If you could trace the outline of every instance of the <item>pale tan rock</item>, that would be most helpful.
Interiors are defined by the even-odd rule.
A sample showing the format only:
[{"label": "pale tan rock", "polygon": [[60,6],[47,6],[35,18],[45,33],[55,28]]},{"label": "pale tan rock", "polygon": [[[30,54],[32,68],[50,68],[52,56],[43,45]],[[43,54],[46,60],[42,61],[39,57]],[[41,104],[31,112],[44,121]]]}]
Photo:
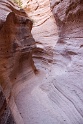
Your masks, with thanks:
[{"label": "pale tan rock", "polygon": [[[43,76],[39,74],[34,77],[29,81],[25,82],[28,84],[17,94],[16,101],[17,105],[20,112],[23,118],[25,124],[29,123],[30,124],[78,124],[82,124],[83,122],[83,15],[82,8],[83,4],[82,0],[51,0],[51,8],[53,12],[58,28],[59,35],[59,39],[55,46],[56,47],[51,47],[50,51],[54,53],[53,54],[52,58],[54,63],[50,65],[46,65],[42,62],[42,58],[41,56],[39,60],[37,57],[36,61],[36,66],[40,68],[40,72],[44,74]],[[36,30],[33,28],[36,31],[38,27],[39,33],[41,30],[44,31],[47,29],[39,28],[37,25]],[[32,5],[35,7],[37,5]],[[39,52],[38,57],[39,57],[40,53]],[[43,53],[43,58],[45,57]],[[37,33],[35,32],[34,32],[35,35]],[[42,17],[42,13],[41,16],[38,17]],[[44,36],[43,32],[42,36]],[[41,37],[38,39],[42,39]],[[43,43],[44,46],[44,42],[40,42]],[[49,25],[48,28],[50,27]],[[46,38],[45,41],[46,43]]]},{"label": "pale tan rock", "polygon": [[[25,8],[24,9],[28,15],[33,21],[33,26],[34,26],[32,30],[32,32],[33,36],[37,43],[39,42],[40,43],[44,46],[41,47],[48,46],[54,46],[56,44],[58,36],[57,28],[56,23],[54,19],[53,15],[50,8],[50,4],[49,0],[44,0],[46,1],[42,0],[30,0],[32,1],[28,1]],[[24,0],[23,2],[25,2]]]},{"label": "pale tan rock", "polygon": [[[26,1],[22,0],[24,8],[27,13],[26,16],[22,9],[20,13],[15,9],[11,9],[16,13],[11,13],[6,16],[5,21],[1,21],[1,28],[2,32],[6,31],[8,33],[4,33],[13,37],[8,38],[9,44],[3,47],[4,48],[0,55],[3,60],[0,65],[1,71],[2,83],[5,79],[6,82],[2,84],[6,95],[10,94],[9,100],[9,104],[16,122],[16,124],[47,124],[83,124],[83,12],[82,7],[83,3],[82,0],[51,0],[51,11],[50,8],[50,4],[48,0],[44,1],[45,0],[40,0],[36,1],[34,0]],[[27,15],[33,20],[34,26],[32,30],[32,33],[36,41],[37,47],[35,50],[35,44],[34,40],[30,32],[27,32],[31,30],[32,26],[30,25],[31,21],[29,21],[28,27],[24,26],[26,21]],[[24,38],[28,33],[32,39],[28,43]],[[12,23],[9,27],[10,33],[6,30],[6,26],[8,27],[9,23]],[[3,38],[3,43],[5,44],[3,32],[0,36],[2,40]],[[13,41],[15,41],[14,51],[12,45]],[[6,53],[6,48],[8,48],[9,53]],[[54,18],[51,12],[52,9],[54,16]],[[26,45],[30,45],[27,49]],[[37,72],[33,74],[33,70]],[[15,36],[16,39],[12,41]],[[3,65],[6,69],[2,68]],[[11,88],[11,94],[9,93]],[[12,30],[12,26],[13,28],[15,30]],[[6,38],[7,40],[7,35]],[[13,53],[13,58],[12,56]],[[34,65],[35,62],[35,67]]]}]

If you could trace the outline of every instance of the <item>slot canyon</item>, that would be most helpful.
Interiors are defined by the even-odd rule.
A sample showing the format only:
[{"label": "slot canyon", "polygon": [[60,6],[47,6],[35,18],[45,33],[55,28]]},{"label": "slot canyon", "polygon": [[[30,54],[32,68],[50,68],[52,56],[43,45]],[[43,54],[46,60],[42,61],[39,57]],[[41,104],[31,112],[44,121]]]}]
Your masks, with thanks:
[{"label": "slot canyon", "polygon": [[0,124],[83,124],[83,0],[19,0],[20,3],[20,7],[16,2],[17,0],[0,0]]}]

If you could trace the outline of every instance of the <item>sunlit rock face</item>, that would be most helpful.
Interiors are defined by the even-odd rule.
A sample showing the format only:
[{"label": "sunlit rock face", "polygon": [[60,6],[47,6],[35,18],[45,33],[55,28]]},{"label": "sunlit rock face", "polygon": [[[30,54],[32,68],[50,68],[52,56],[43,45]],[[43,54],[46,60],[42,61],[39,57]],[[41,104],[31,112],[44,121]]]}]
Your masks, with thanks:
[{"label": "sunlit rock face", "polygon": [[37,51],[33,54],[36,54],[32,57],[34,57],[34,61],[38,69],[41,70],[47,68],[49,62],[51,63],[53,60],[53,52],[52,50],[56,43],[58,38],[58,32],[56,23],[52,12],[51,13],[50,5],[50,1],[48,0],[27,0],[29,1],[25,0],[22,0],[23,4],[23,7],[25,11],[28,15],[29,17],[33,22],[33,26],[32,31],[31,31],[36,43],[37,47],[39,51],[38,53]]},{"label": "sunlit rock face", "polygon": [[[53,15],[50,9],[50,4],[49,0],[29,0],[24,8],[26,12],[33,21],[33,24],[34,26],[32,30],[33,37],[34,37],[37,43],[38,43],[38,42],[43,44],[43,46],[47,46],[51,45],[49,46],[54,46],[56,43],[58,36],[57,28],[56,23],[54,19]],[[25,1],[22,0],[24,4]]]}]

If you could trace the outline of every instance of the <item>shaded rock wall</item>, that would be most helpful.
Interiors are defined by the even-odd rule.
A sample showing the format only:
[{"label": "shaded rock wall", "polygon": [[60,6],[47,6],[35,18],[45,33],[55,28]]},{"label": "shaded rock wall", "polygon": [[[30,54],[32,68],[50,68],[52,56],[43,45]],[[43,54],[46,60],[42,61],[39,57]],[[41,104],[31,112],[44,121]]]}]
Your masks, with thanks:
[{"label": "shaded rock wall", "polygon": [[0,88],[0,124],[15,124],[14,120],[11,113],[10,109],[7,104],[5,96],[3,94],[1,86]]},{"label": "shaded rock wall", "polygon": [[37,48],[34,53],[33,56],[34,61],[38,70],[42,70],[46,68],[47,65],[53,61],[53,54],[52,47],[54,47],[57,41],[58,37],[57,27],[56,24],[55,20],[53,16],[53,14],[50,9],[50,4],[49,0],[32,0],[26,1],[28,0],[22,0],[23,5],[22,5],[25,11],[28,15],[31,20],[32,20],[33,24],[33,26],[32,31],[31,31],[36,43]]},{"label": "shaded rock wall", "polygon": [[[13,123],[11,113],[9,107],[5,110],[5,108],[10,101],[11,97],[13,97],[14,94],[11,93],[12,91],[13,86],[17,83],[22,82],[26,79],[31,72],[33,73],[36,69],[36,68],[32,59],[32,53],[35,49],[36,48],[35,41],[32,36],[31,31],[33,23],[32,22],[28,17],[28,15],[21,9],[14,5],[11,1],[7,0],[1,0],[0,3],[0,84],[3,90],[4,94],[6,98],[5,99],[3,95],[1,90],[1,94],[0,99],[1,97],[0,104],[0,116],[2,115],[2,117],[0,117],[0,122],[1,122],[0,124],[7,123],[5,124]],[[11,100],[11,105],[13,105],[14,101],[14,100],[15,99]],[[14,106],[12,109],[13,112],[14,108]],[[7,104],[6,102],[7,99]],[[4,105],[5,103],[5,107]],[[17,111],[16,109],[15,111]]]},{"label": "shaded rock wall", "polygon": [[[82,48],[81,47],[83,43],[82,40],[83,42],[83,20],[82,22],[83,18],[83,4],[81,0],[75,0],[77,1],[71,0],[65,0],[59,1],[61,0],[57,1],[53,0],[51,2],[51,7],[57,23],[58,29],[59,34],[58,47],[56,45],[56,50],[58,50],[57,53],[59,50],[60,48],[60,55],[63,55],[65,57],[69,57],[72,62],[73,56],[78,55],[79,57],[79,53],[82,52]],[[80,59],[76,59],[77,63],[79,63],[78,60]],[[77,67],[76,65],[75,69]],[[62,59],[61,61],[63,61]]]},{"label": "shaded rock wall", "polygon": [[83,25],[82,21],[83,19],[83,4],[82,0],[75,0],[77,1],[73,0],[65,0],[59,1],[61,0],[55,1],[57,0],[51,0],[51,7],[57,23],[59,30],[59,36],[62,37],[71,37],[71,38],[75,37],[77,38],[81,38],[83,33],[82,31]]},{"label": "shaded rock wall", "polygon": [[[35,41],[32,36],[31,34],[32,24],[32,20],[31,22],[25,12],[21,10],[18,8],[16,9],[12,2],[6,1],[0,1],[1,5],[1,10],[0,10],[2,13],[0,16],[1,22],[0,27],[0,59],[1,57],[0,64],[0,74],[1,86],[2,86],[6,96],[8,97],[10,93],[9,93],[17,78],[17,76],[22,70],[22,62],[26,60],[27,62],[29,58],[30,58],[32,50],[33,49],[35,48]],[[27,63],[28,65],[28,62]],[[34,67],[33,68],[34,70]]]},{"label": "shaded rock wall", "polygon": [[[4,100],[2,100],[1,109],[0,114],[4,116],[1,119],[2,123],[5,123],[5,115],[4,115],[5,111],[2,106],[4,106],[4,102],[5,100],[6,107],[9,103],[14,117],[17,124],[23,124],[27,119],[27,113],[26,109],[27,107],[22,104],[21,108],[19,104],[19,110],[23,107],[22,113],[20,114],[14,100],[14,98],[24,88],[24,94],[25,92],[25,86],[27,90],[24,98],[22,93],[19,101],[18,97],[18,100],[20,104],[25,103],[28,107],[28,98],[26,98],[27,95],[33,87],[34,83],[34,78],[38,77],[31,75],[36,71],[36,67],[34,65],[34,60],[38,68],[44,72],[45,72],[46,76],[44,75],[45,79],[43,81],[43,89],[46,90],[46,97],[42,97],[42,92],[36,88],[33,92],[32,98],[32,102],[29,103],[31,108],[31,104],[35,109],[33,110],[36,111],[35,102],[33,103],[34,97],[41,99],[45,98],[46,104],[46,112],[45,116],[49,123],[50,123],[49,118],[52,116],[46,116],[48,114],[47,107],[53,112],[54,112],[52,118],[54,123],[81,124],[83,123],[83,99],[82,95],[83,79],[83,21],[82,23],[83,17],[83,7],[82,9],[83,4],[82,0],[60,0],[54,1],[56,0],[50,0],[51,4],[51,8],[53,12],[54,18],[50,9],[50,4],[48,0],[44,1],[44,0],[35,1],[35,0],[26,1],[27,5],[25,3],[25,9],[26,13],[21,9],[17,7],[11,2],[7,0],[1,0],[0,3],[0,61],[0,83],[3,89],[5,96],[4,98],[1,90],[1,96]],[[10,113],[9,106],[7,110],[6,118],[11,124],[14,123]],[[32,23],[35,23],[33,28],[32,33],[35,39],[31,35]],[[40,103],[39,106],[40,114],[42,110]],[[31,85],[30,84],[29,79],[33,79]],[[33,21],[33,22],[28,18],[27,13]],[[36,49],[35,41],[36,39],[37,48]],[[26,99],[25,101],[22,101],[21,98]],[[22,118],[21,114],[24,114],[24,118]],[[52,61],[54,65],[50,66]],[[28,81],[28,87],[27,89],[26,85]],[[41,82],[39,78],[38,83]],[[59,39],[57,38],[59,33]],[[41,86],[38,86],[40,90]],[[51,101],[53,101],[51,105],[50,104]],[[32,110],[32,114],[35,115]],[[73,109],[74,111],[76,113],[73,113]],[[31,122],[33,120],[31,117]],[[59,107],[59,110],[56,108]],[[58,120],[56,119],[58,116]],[[38,101],[37,104],[38,107]],[[55,21],[54,19],[55,16]],[[6,101],[5,99],[6,96]],[[6,102],[7,99],[7,103]]]},{"label": "shaded rock wall", "polygon": [[[72,62],[71,58],[72,60],[75,56],[76,55],[80,57],[82,57],[82,52],[83,54],[82,50],[83,38],[83,4],[82,0],[61,0],[63,1],[59,0],[58,1],[54,0],[50,0],[51,6],[51,8],[53,12],[58,28],[59,36],[58,45],[57,43],[56,49],[57,53],[59,51],[61,55],[63,55],[65,57],[69,57]],[[77,61],[77,63],[79,63],[79,57]],[[74,65],[76,63],[75,61]],[[60,52],[59,50],[60,48]]]},{"label": "shaded rock wall", "polygon": [[[43,124],[47,124],[45,123],[52,124],[82,124],[83,122],[83,44],[83,34],[82,30],[83,26],[82,19],[82,13],[80,12],[82,8],[82,2],[67,0],[57,0],[57,3],[55,0],[51,0],[51,5],[55,18],[58,28],[59,35],[59,39],[55,46],[54,43],[52,48],[52,46],[51,52],[53,52],[53,58],[52,58],[54,62],[51,67],[49,65],[49,67],[45,65],[44,75],[42,79],[43,80],[38,80],[38,85],[32,86],[34,87],[30,89],[30,88],[34,82],[28,84],[26,88],[25,88],[17,95],[16,102],[25,124],[28,122],[31,124],[38,124],[36,123]],[[38,11],[34,10],[33,13],[31,13],[33,16],[36,15],[35,19],[43,16],[41,11],[45,12],[46,11],[42,9],[45,7],[47,8],[44,3],[46,1],[41,1],[39,0],[42,5],[41,10],[37,8]],[[45,30],[43,30],[44,28],[42,23],[42,28],[39,28],[39,26],[37,26],[39,35],[40,36],[40,32],[41,30],[45,32],[51,25],[51,23],[47,23],[49,24],[47,29],[45,26]],[[35,8],[36,2],[34,5],[33,0],[32,0],[29,5],[32,6],[31,9],[27,10],[28,11],[32,10]],[[53,42],[53,37],[52,38],[50,34],[50,42],[49,47]],[[41,39],[41,43],[44,44],[44,42],[42,42],[42,37],[38,37],[40,41]],[[46,41],[48,46],[48,41],[46,37],[45,38],[45,43]],[[45,64],[41,64],[40,67],[40,72],[42,68],[43,67],[41,66]],[[38,60],[38,64],[39,63],[43,60],[42,59],[41,57],[39,62]],[[41,13],[38,17],[36,12]],[[27,91],[29,91],[29,95],[27,95]],[[42,20],[38,20],[39,23]],[[44,36],[44,33],[42,33],[42,36]],[[55,43],[57,41],[55,40],[54,40]],[[49,11],[47,11],[46,16],[48,12]],[[40,54],[36,57],[40,56]],[[43,54],[43,58],[45,57]],[[67,15],[66,13],[67,10]],[[34,27],[33,30],[35,29]],[[28,111],[25,110],[27,109]]]},{"label": "shaded rock wall", "polygon": [[[59,35],[59,39],[55,46],[52,47],[51,52],[53,52],[53,59],[54,63],[50,66],[49,67],[45,65],[44,75],[42,79],[43,80],[37,80],[39,85],[35,85],[36,81],[32,81],[32,83],[29,83],[26,88],[25,88],[17,95],[16,102],[25,124],[28,122],[31,124],[38,124],[36,123],[43,124],[47,124],[45,123],[52,124],[82,124],[83,122],[83,47],[82,42],[83,44],[82,27],[82,13],[79,13],[82,8],[82,2],[67,0],[62,0],[58,1],[52,0],[51,7],[52,5],[53,13],[54,13],[58,28]],[[39,33],[41,30],[45,31],[43,26],[39,30],[38,26],[37,26]],[[33,5],[33,10],[35,6],[35,4],[30,4],[31,7]],[[39,8],[38,11],[33,11],[33,13],[38,12],[40,13]],[[50,39],[51,37],[50,44],[51,44],[53,40],[51,36]],[[42,58],[40,57],[40,61],[38,61],[39,64],[42,60]],[[40,71],[41,71],[43,63],[40,66]],[[47,41],[45,37],[45,41],[48,45],[48,39]],[[41,36],[38,40],[42,40]],[[42,12],[40,16],[38,17],[42,17]],[[42,1],[43,4],[46,1]],[[66,15],[66,11],[67,9],[67,13]],[[42,36],[44,36],[43,32]],[[43,58],[45,57],[43,54]],[[40,56],[40,52],[39,55]]]}]

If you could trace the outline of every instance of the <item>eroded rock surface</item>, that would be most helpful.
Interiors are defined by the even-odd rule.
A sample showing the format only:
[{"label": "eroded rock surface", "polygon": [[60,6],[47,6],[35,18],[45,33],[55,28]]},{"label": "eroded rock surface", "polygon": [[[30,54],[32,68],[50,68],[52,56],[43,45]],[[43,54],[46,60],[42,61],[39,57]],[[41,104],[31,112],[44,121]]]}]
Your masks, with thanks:
[{"label": "eroded rock surface", "polygon": [[[26,60],[26,61],[31,58],[31,53],[33,48],[34,50],[35,46],[35,41],[32,36],[31,33],[32,25],[32,21],[28,18],[26,13],[18,8],[18,10],[14,7],[13,3],[12,3],[8,1],[0,1],[1,5],[0,4],[1,8],[0,12],[1,11],[2,12],[0,17],[1,21],[0,28],[0,60],[0,72],[1,80],[2,80],[1,84],[5,92],[6,89],[11,89],[14,81],[17,79],[17,74],[18,76],[21,70],[22,72],[22,62]],[[7,95],[8,93],[9,92],[4,93]],[[7,86],[8,84],[8,88]]]},{"label": "eroded rock surface", "polygon": [[[51,4],[51,9],[53,12],[56,22],[58,28],[59,38],[56,43],[55,46],[51,47],[51,51],[53,54],[53,64],[46,66],[44,66],[43,72],[44,76],[42,77],[42,81],[40,77],[34,77],[35,81],[31,81],[17,96],[16,98],[16,102],[22,117],[23,117],[24,123],[27,124],[27,122],[30,124],[35,124],[39,123],[40,124],[82,124],[83,122],[83,93],[83,44],[83,16],[83,12],[82,8],[83,4],[82,0],[50,0]],[[39,67],[41,73],[42,65],[42,63]],[[36,4],[34,5],[33,3],[33,8],[34,10]],[[39,11],[37,7],[36,7],[39,13],[41,13],[41,11]],[[35,9],[34,13],[38,12]],[[38,16],[42,17],[42,14]],[[35,27],[32,29],[35,30]],[[52,43],[51,41],[50,39],[50,43]],[[44,41],[47,42],[48,45],[48,41]],[[44,0],[42,3],[45,2]],[[28,90],[28,95],[27,93]]]},{"label": "eroded rock surface", "polygon": [[10,110],[10,109],[7,104],[5,96],[3,94],[1,86],[0,88],[0,124],[15,124],[15,122]]},{"label": "eroded rock surface", "polygon": [[[56,23],[54,19],[53,15],[50,9],[50,4],[49,0],[29,0],[26,5],[24,9],[29,16],[33,21],[33,26],[32,33],[34,38],[37,43],[37,45],[40,45],[41,47],[50,46],[54,46],[56,43],[58,36],[57,28]],[[26,1],[25,0],[21,0],[24,2],[22,3],[26,3]]]},{"label": "eroded rock surface", "polygon": [[[0,13],[1,22],[0,29],[0,46],[1,50],[0,55],[0,74],[1,84],[9,105],[12,111],[16,124],[58,124],[83,124],[83,8],[83,4],[82,0],[50,0],[50,4],[48,0],[31,0],[29,1],[25,0],[23,4],[26,13],[22,10],[21,10],[9,1],[5,0],[4,2],[0,1],[2,7],[0,8],[3,13]],[[33,21],[34,27],[32,28],[32,21],[26,16],[28,15]],[[31,32],[31,28],[32,30],[33,37],[32,38]],[[51,4],[51,10],[49,9]],[[53,18],[52,11],[54,15]],[[35,46],[35,41],[37,46]],[[34,42],[33,36],[35,40]],[[55,16],[55,21],[54,19]],[[35,67],[34,65],[35,62]]]},{"label": "eroded rock surface", "polygon": [[[4,94],[8,103],[10,102],[11,105],[10,106],[11,109],[13,114],[14,106],[13,104],[15,104],[14,101],[14,99],[10,101],[11,97],[13,97],[12,90],[13,86],[18,83],[20,82],[20,84],[22,80],[26,80],[28,74],[32,73],[36,71],[36,69],[34,65],[34,63],[32,59],[32,53],[34,50],[36,46],[35,45],[35,41],[32,36],[31,31],[33,23],[32,22],[28,17],[26,13],[21,9],[15,6],[11,1],[5,0],[1,0],[0,3],[0,84],[3,89]],[[4,114],[3,121],[5,121],[5,116]],[[9,109],[8,108],[8,113],[5,114],[9,114]],[[12,123],[11,121],[10,119],[10,123]],[[17,111],[17,110],[18,109],[14,110]],[[1,105],[1,100],[0,103]],[[14,115],[17,116],[19,115]],[[3,123],[5,124],[5,122]],[[20,123],[19,121],[18,123]]]}]

